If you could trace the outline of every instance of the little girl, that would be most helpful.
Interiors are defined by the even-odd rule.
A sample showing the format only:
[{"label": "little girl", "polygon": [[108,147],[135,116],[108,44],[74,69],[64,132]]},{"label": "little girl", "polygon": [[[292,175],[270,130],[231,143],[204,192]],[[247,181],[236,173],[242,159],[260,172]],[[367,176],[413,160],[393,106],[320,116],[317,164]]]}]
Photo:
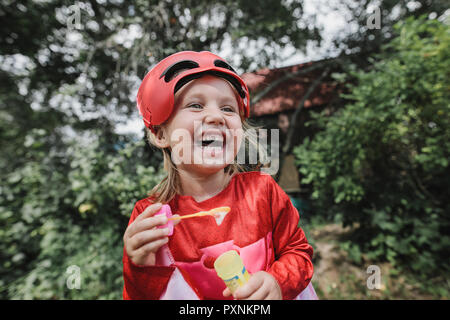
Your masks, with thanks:
[{"label": "little girl", "polygon": [[[185,51],[174,54],[159,62],[145,77],[138,91],[138,108],[147,128],[149,141],[163,151],[165,168],[168,174],[150,193],[149,197],[137,202],[124,235],[123,271],[124,275],[123,298],[129,299],[318,299],[310,283],[313,273],[312,257],[313,249],[308,243],[304,233],[298,226],[299,215],[286,194],[269,175],[257,171],[245,172],[235,159],[243,138],[242,131],[250,127],[245,120],[249,115],[249,94],[247,86],[228,63],[218,56],[206,51],[200,52]],[[228,250],[237,250],[251,276],[247,283],[231,294],[214,269],[214,262],[217,257]],[[155,215],[161,208],[162,204],[168,204],[174,214],[181,216],[228,205],[231,209],[219,223],[211,216],[186,219],[178,223],[169,237],[169,228],[160,228],[168,222],[164,215]]]}]

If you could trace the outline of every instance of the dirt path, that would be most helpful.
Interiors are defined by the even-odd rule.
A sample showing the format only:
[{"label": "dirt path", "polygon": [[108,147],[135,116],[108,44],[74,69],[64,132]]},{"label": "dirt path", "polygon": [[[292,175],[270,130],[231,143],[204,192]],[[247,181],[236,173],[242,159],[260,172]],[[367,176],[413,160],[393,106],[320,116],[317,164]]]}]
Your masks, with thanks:
[{"label": "dirt path", "polygon": [[[353,264],[348,257],[346,252],[339,247],[340,237],[351,229],[343,229],[339,224],[329,224],[310,231],[315,251],[313,260],[315,272],[312,281],[314,287],[320,299],[433,299],[432,295],[420,292],[418,284],[408,283],[403,276],[393,272],[392,266],[388,263],[375,263],[365,262],[360,265]],[[379,289],[369,289],[367,285],[367,280],[372,274],[367,272],[368,265],[377,265],[380,269],[381,281],[381,285]]]}]

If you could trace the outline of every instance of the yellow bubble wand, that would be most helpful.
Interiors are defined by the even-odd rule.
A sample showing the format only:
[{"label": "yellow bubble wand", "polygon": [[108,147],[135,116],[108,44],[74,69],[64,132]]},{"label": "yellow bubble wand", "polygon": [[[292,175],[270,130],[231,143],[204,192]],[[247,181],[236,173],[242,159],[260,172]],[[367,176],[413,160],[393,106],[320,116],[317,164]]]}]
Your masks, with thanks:
[{"label": "yellow bubble wand", "polygon": [[231,210],[230,207],[217,207],[219,208],[215,208],[208,211],[202,211],[192,214],[181,216],[172,217],[167,220],[179,220],[192,218],[206,216],[213,216],[216,220],[216,222],[219,226],[227,213]]}]

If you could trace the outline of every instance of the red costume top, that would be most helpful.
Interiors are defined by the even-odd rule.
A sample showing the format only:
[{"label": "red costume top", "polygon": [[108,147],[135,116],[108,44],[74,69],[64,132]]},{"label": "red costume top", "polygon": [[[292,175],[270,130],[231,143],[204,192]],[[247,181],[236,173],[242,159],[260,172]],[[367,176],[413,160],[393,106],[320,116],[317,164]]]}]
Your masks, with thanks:
[{"label": "red costume top", "polygon": [[[222,294],[226,284],[217,276],[213,265],[216,258],[224,252],[233,249],[237,250],[250,274],[263,270],[271,274],[277,281],[282,291],[283,299],[318,299],[310,283],[313,273],[313,266],[311,260],[314,249],[309,245],[302,229],[298,227],[299,215],[289,198],[270,175],[258,172],[245,172],[236,174],[232,177],[227,187],[211,198],[198,203],[190,196],[177,195],[169,203],[173,213],[181,216],[224,206],[232,208],[219,226],[213,216],[182,220],[174,229],[173,235],[169,237],[169,242],[157,251],[155,266],[143,266],[135,265],[128,256],[124,247],[123,264],[124,285],[123,292],[123,299],[225,299]],[[129,224],[153,202],[147,198],[136,202]]]}]

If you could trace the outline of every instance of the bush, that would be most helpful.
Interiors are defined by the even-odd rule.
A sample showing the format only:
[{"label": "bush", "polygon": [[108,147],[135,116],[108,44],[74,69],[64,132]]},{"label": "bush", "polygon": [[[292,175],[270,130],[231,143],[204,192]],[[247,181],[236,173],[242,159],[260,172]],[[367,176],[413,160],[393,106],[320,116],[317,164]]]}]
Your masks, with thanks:
[{"label": "bush", "polygon": [[[4,299],[122,299],[122,272],[123,234],[135,202],[146,195],[147,191],[162,178],[161,173],[151,166],[144,152],[144,142],[119,141],[113,146],[100,138],[85,143],[72,141],[65,155],[42,152],[43,143],[38,142],[47,135],[31,131],[30,136],[29,152],[34,158],[7,175],[0,191],[0,222],[2,226],[0,236],[1,267],[0,296]],[[70,289],[71,276],[75,275],[71,266],[79,267],[80,277],[80,289]],[[102,137],[101,132],[97,132],[97,136]]]},{"label": "bush", "polygon": [[396,26],[397,35],[372,62],[371,70],[351,72],[356,84],[348,86],[351,93],[343,96],[351,102],[328,118],[324,113],[314,115],[312,123],[323,129],[312,139],[307,139],[294,150],[303,182],[313,185],[311,197],[318,213],[329,218],[339,217],[345,225],[353,225],[355,230],[347,246],[350,253],[359,261],[363,252],[369,259],[382,259],[411,269],[416,273],[428,278],[440,275],[445,277],[450,270],[448,261],[450,244],[450,178],[450,107],[449,103],[450,53],[450,26],[436,20],[410,19]]}]

